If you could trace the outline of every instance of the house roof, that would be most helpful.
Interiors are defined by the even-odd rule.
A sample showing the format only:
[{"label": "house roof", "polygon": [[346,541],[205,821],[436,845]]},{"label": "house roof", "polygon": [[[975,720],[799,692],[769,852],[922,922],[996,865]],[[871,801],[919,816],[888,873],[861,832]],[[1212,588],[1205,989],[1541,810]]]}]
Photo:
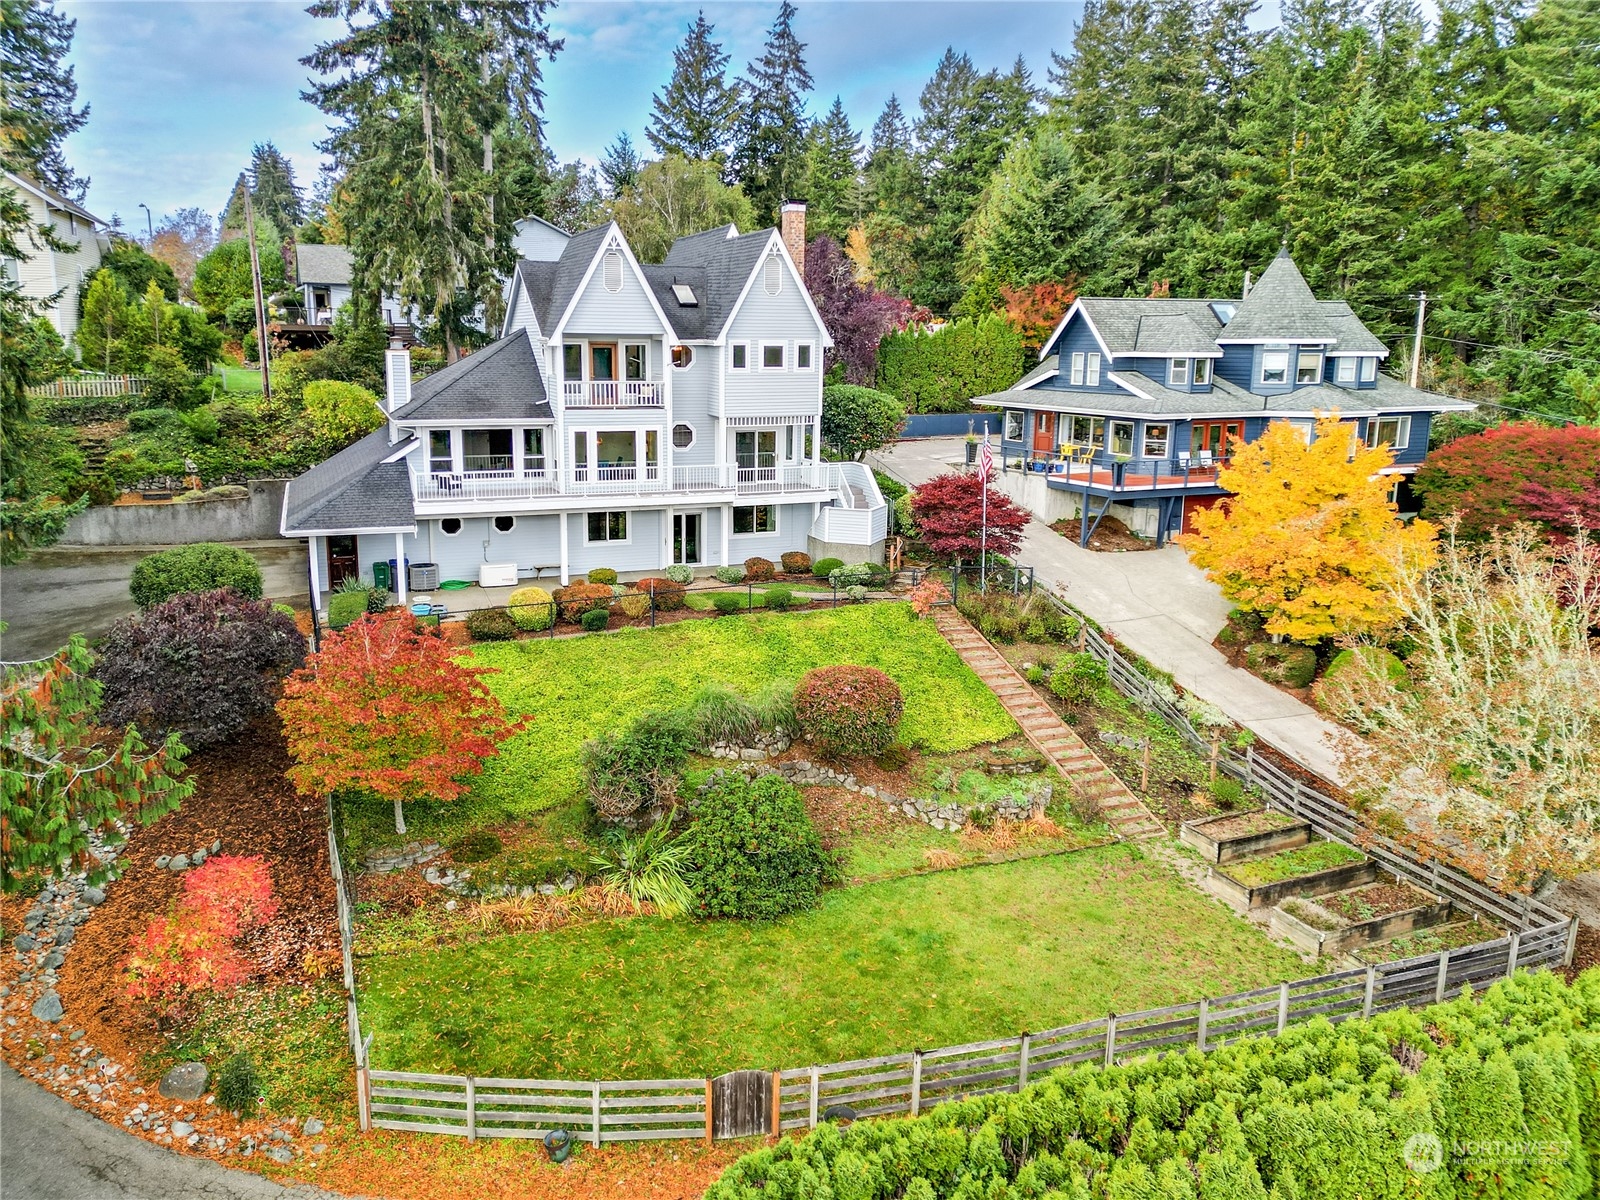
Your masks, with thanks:
[{"label": "house roof", "polygon": [[550,304],[559,267],[558,262],[541,260],[518,260],[516,273],[541,331],[548,329]]},{"label": "house roof", "polygon": [[89,212],[78,203],[67,198],[38,180],[6,170],[3,174],[7,180],[44,200],[48,206],[61,210],[97,226],[103,226],[107,223]]},{"label": "house roof", "polygon": [[1113,356],[1147,354],[1161,356],[1218,355],[1216,340],[1223,327],[1205,299],[1131,298],[1085,298],[1080,301],[1081,307]]},{"label": "house roof", "polygon": [[541,330],[548,334],[573,301],[597,253],[614,226],[609,223],[574,235],[568,241],[559,260],[553,264],[545,309],[535,309]]},{"label": "house roof", "polygon": [[[708,274],[706,267],[660,264],[642,264],[643,273],[678,338],[684,341],[702,341],[714,337],[716,330],[708,328],[708,320],[711,310]],[[679,300],[673,289],[676,284],[686,285],[692,289],[697,304],[687,306]]]},{"label": "house roof", "polygon": [[1012,386],[1012,391],[1029,389],[1036,383],[1052,377],[1059,373],[1059,355],[1050,355],[1042,361]]},{"label": "house roof", "polygon": [[1218,339],[1227,342],[1332,342],[1336,340],[1335,324],[1321,302],[1314,295],[1290,256],[1287,247],[1283,247],[1242,302]]},{"label": "house roof", "polygon": [[[677,240],[670,249],[663,266],[671,268],[699,267],[705,271],[705,294],[701,303],[704,338],[713,339],[723,332],[748,283],[772,241],[774,232],[771,228],[741,235],[732,224]],[[676,321],[676,312],[664,305],[670,320]]]},{"label": "house roof", "polygon": [[1324,316],[1330,323],[1337,338],[1334,351],[1339,354],[1357,354],[1387,357],[1389,353],[1388,347],[1366,328],[1347,303],[1342,301],[1320,301]]},{"label": "house roof", "polygon": [[340,245],[308,244],[297,243],[295,248],[296,258],[296,283],[304,284],[350,285],[352,281],[352,256],[348,247]]},{"label": "house roof", "polygon": [[285,537],[321,533],[415,531],[415,519],[407,464],[396,456],[402,448],[390,443],[386,426],[363,438],[289,482],[285,491],[280,531]]},{"label": "house roof", "polygon": [[554,420],[528,333],[520,331],[499,340],[414,384],[411,401],[392,415],[395,422],[446,422],[462,420]]},{"label": "house roof", "polygon": [[740,236],[735,223],[728,224],[676,239],[664,260],[665,265],[702,265],[704,255],[713,251],[719,244]]}]

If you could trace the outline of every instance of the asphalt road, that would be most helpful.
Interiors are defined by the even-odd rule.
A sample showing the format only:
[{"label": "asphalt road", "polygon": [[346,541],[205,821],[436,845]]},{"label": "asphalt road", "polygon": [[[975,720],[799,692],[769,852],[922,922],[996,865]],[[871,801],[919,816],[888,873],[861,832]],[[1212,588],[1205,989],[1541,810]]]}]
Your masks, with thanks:
[{"label": "asphalt road", "polygon": [[[22,562],[0,568],[0,619],[8,624],[0,639],[0,658],[13,661],[34,659],[53,653],[76,631],[93,638],[105,633],[116,620],[135,611],[127,590],[135,563],[160,547],[120,548],[55,547],[35,552]],[[262,566],[267,597],[305,607],[307,587],[305,549],[297,541],[279,540],[237,544],[253,555]]]},{"label": "asphalt road", "polygon": [[126,1133],[75,1108],[7,1068],[0,1065],[0,1196],[7,1200],[335,1200],[332,1193],[309,1187],[287,1188],[256,1175],[224,1168],[208,1158],[181,1156]]}]

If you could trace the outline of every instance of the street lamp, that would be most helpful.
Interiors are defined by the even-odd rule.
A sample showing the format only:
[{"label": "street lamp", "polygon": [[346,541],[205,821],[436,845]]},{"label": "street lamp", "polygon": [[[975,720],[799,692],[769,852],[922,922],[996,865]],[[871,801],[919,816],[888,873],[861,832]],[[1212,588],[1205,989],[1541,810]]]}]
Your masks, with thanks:
[{"label": "street lamp", "polygon": [[138,206],[146,211],[147,219],[147,230],[148,240],[153,243],[153,223],[151,211],[146,203],[140,202]]}]

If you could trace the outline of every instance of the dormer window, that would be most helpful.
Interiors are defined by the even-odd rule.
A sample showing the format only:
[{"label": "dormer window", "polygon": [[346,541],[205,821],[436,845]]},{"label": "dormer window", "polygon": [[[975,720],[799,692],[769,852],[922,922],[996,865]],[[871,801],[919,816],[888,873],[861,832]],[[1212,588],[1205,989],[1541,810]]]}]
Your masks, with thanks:
[{"label": "dormer window", "polygon": [[1321,382],[1323,357],[1320,350],[1301,350],[1298,356],[1296,374],[1296,383],[1302,385]]},{"label": "dormer window", "polygon": [[1219,322],[1225,326],[1233,319],[1238,307],[1238,303],[1228,302],[1213,302],[1209,306]]},{"label": "dormer window", "polygon": [[1212,364],[1210,358],[1196,358],[1192,360],[1191,383],[1196,386],[1201,386],[1210,384]]},{"label": "dormer window", "polygon": [[1264,350],[1261,359],[1260,383],[1264,385],[1285,384],[1288,380],[1289,351],[1285,348]]},{"label": "dormer window", "polygon": [[1375,382],[1377,366],[1377,358],[1372,356],[1365,356],[1360,359],[1360,381],[1366,383]]},{"label": "dormer window", "polygon": [[1184,386],[1188,381],[1190,360],[1186,358],[1175,358],[1170,360],[1168,381],[1171,386]]},{"label": "dormer window", "polygon": [[1346,356],[1337,358],[1335,368],[1335,381],[1340,384],[1352,384],[1356,382],[1358,365],[1358,359]]}]

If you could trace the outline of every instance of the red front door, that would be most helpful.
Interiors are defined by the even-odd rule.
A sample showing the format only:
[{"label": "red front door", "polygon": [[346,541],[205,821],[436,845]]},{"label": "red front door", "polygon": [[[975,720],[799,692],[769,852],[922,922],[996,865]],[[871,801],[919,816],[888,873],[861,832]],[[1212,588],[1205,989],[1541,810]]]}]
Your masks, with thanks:
[{"label": "red front door", "polygon": [[1191,451],[1197,458],[1201,452],[1209,452],[1214,460],[1221,461],[1231,456],[1235,444],[1242,439],[1242,422],[1197,422],[1192,426]]},{"label": "red front door", "polygon": [[1042,455],[1054,454],[1056,448],[1055,430],[1056,426],[1056,414],[1048,412],[1035,412],[1034,417],[1033,452]]}]

